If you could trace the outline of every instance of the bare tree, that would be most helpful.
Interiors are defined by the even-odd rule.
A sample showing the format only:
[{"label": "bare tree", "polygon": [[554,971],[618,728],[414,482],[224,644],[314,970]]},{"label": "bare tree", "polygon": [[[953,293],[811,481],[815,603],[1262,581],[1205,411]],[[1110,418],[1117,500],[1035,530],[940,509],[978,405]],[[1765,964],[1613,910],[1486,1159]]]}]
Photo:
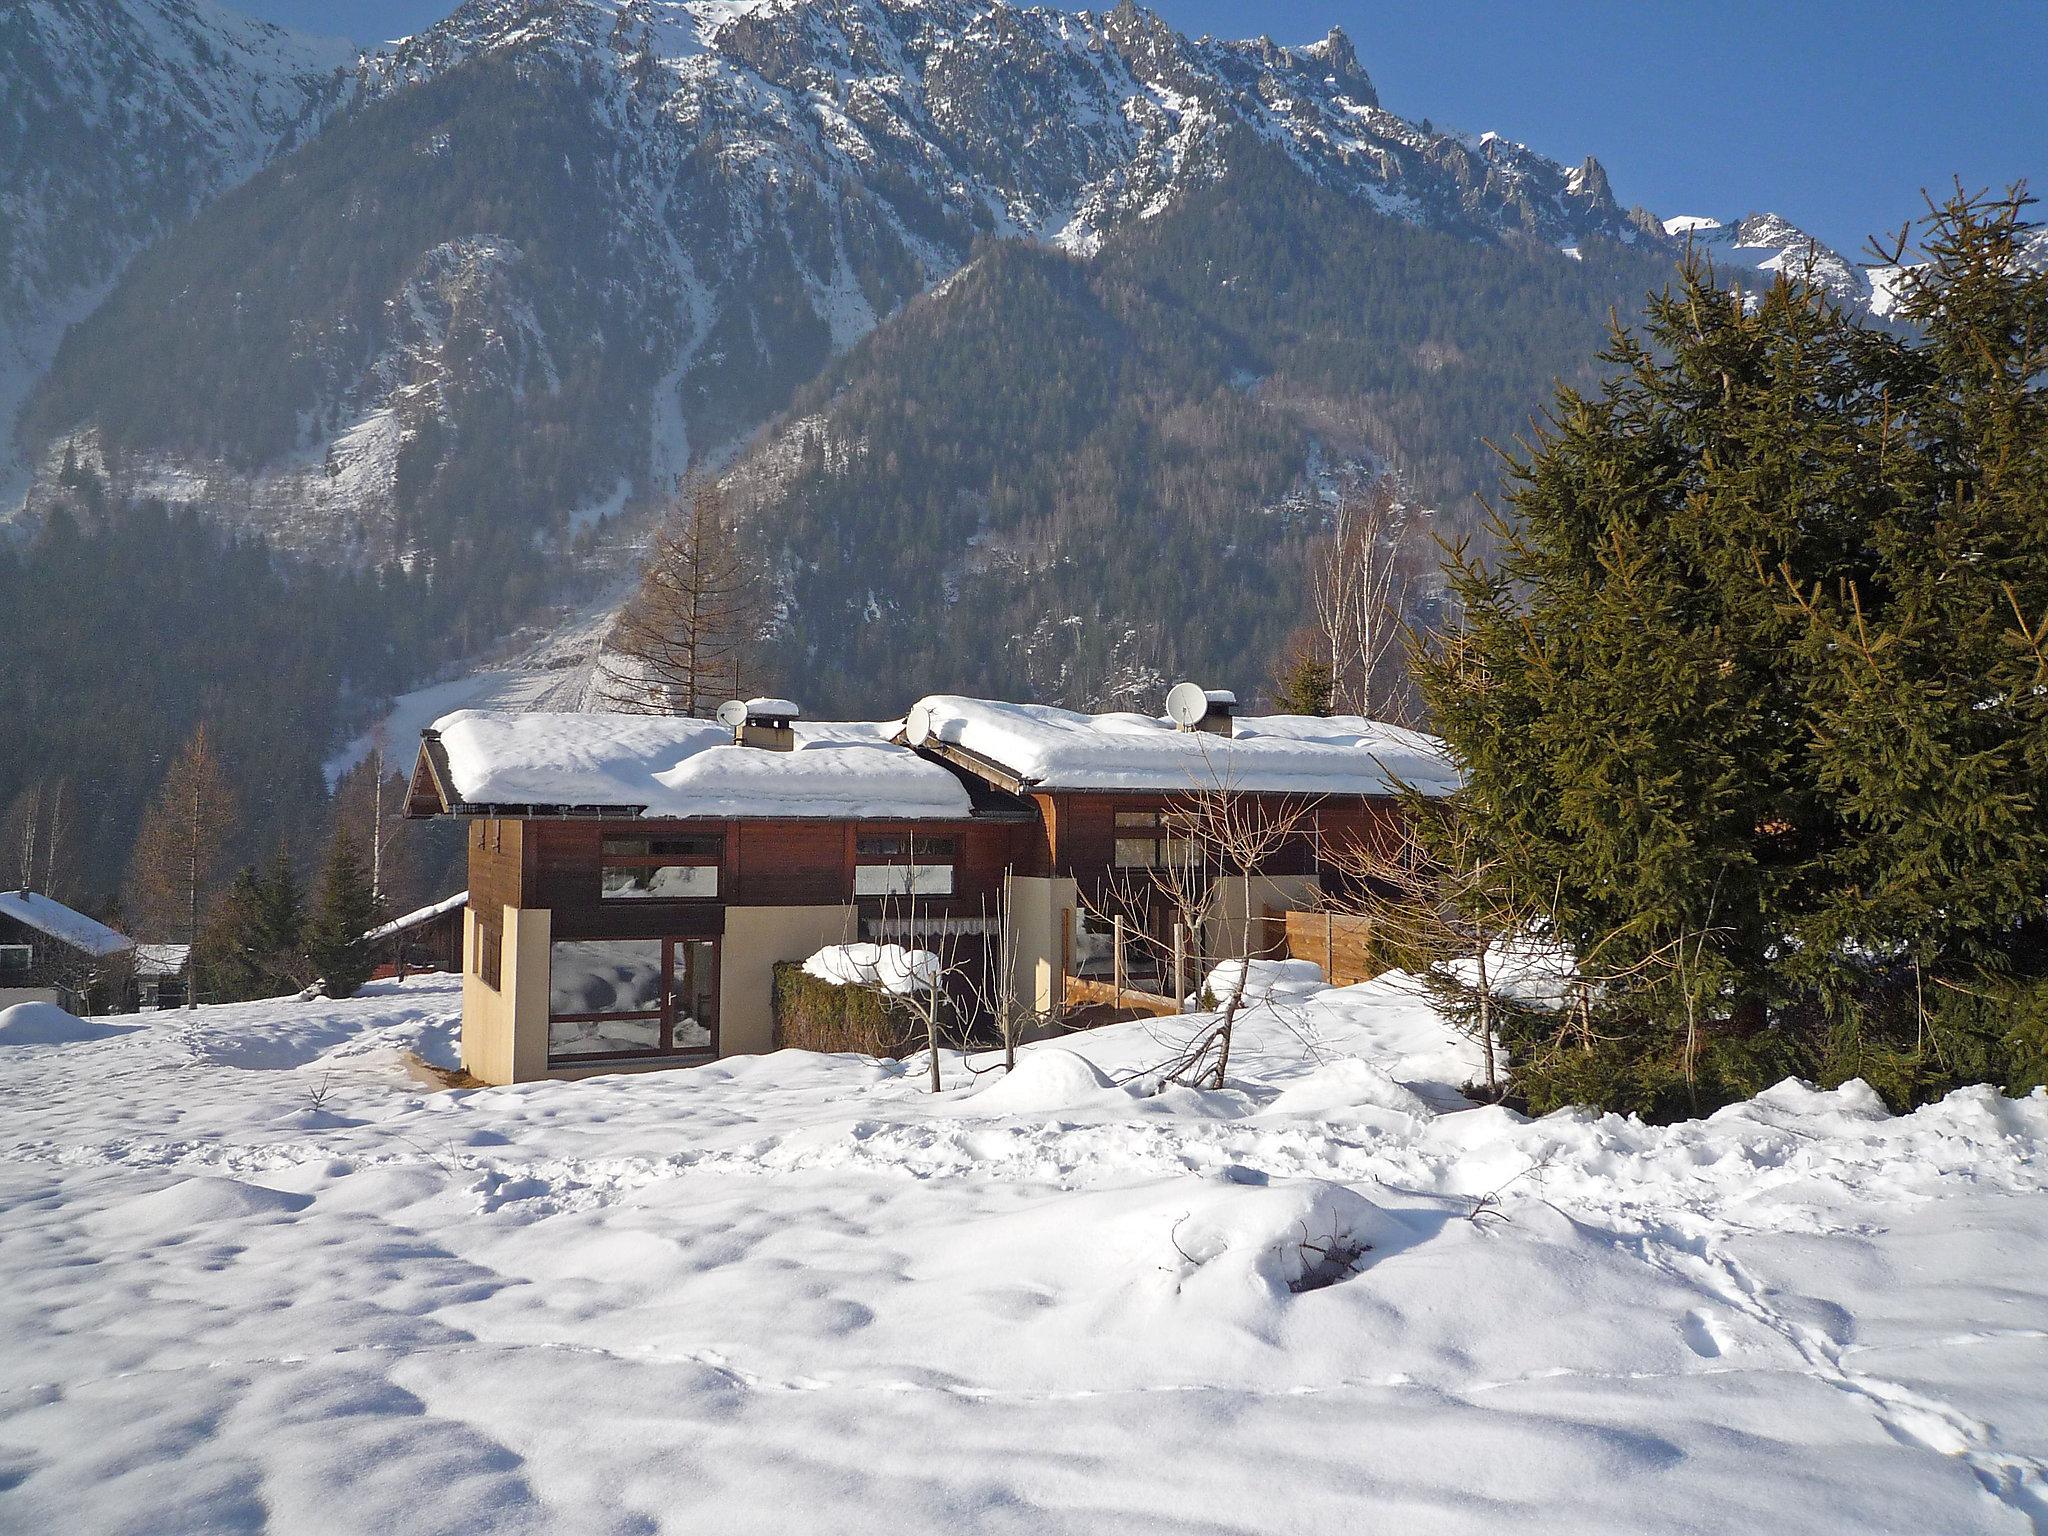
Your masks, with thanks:
[{"label": "bare tree", "polygon": [[[1196,974],[1205,975],[1218,961],[1235,963],[1235,981],[1211,1022],[1182,1043],[1160,1073],[1170,1080],[1220,1089],[1227,1080],[1236,1020],[1248,998],[1252,961],[1261,950],[1253,897],[1255,879],[1283,847],[1311,835],[1317,800],[1246,792],[1211,762],[1208,773],[1161,808],[1156,862],[1143,869],[1121,869],[1097,890],[1081,894],[1082,908],[1157,960],[1162,976],[1192,959]],[[1155,902],[1165,906],[1182,944],[1158,934],[1149,919]],[[1226,914],[1224,896],[1234,880],[1242,895],[1234,923]],[[1172,980],[1177,996],[1185,981],[1176,973]]]},{"label": "bare tree", "polygon": [[1338,505],[1333,529],[1312,557],[1310,582],[1315,628],[1330,670],[1331,703],[1334,713],[1393,718],[1405,711],[1405,699],[1385,675],[1396,662],[1404,633],[1403,612],[1407,585],[1396,560],[1396,505],[1392,481],[1382,481],[1358,495],[1347,495]]},{"label": "bare tree", "polygon": [[735,520],[717,486],[707,478],[685,485],[650,548],[639,588],[620,616],[607,642],[601,688],[608,706],[635,712],[707,717],[722,700],[760,684],[759,657],[765,607],[763,578],[746,551]]},{"label": "bare tree", "polygon": [[[1504,864],[1485,848],[1468,820],[1449,807],[1414,812],[1395,829],[1374,840],[1348,843],[1326,851],[1345,878],[1346,894],[1331,903],[1336,910],[1366,918],[1373,941],[1423,978],[1424,985],[1447,1017],[1482,1048],[1487,1089],[1497,1098],[1502,1090],[1497,1044],[1505,995],[1498,970],[1501,946],[1540,928],[1538,906],[1517,885]],[[1434,839],[1424,836],[1418,820],[1421,815],[1437,815],[1442,822]]]},{"label": "bare tree", "polygon": [[[134,852],[132,879],[136,910],[144,924],[155,931],[183,929],[188,944],[197,945],[201,907],[217,883],[225,865],[235,813],[233,797],[202,722],[173,763],[160,790],[145,816]],[[188,988],[187,1008],[197,1005]]]}]

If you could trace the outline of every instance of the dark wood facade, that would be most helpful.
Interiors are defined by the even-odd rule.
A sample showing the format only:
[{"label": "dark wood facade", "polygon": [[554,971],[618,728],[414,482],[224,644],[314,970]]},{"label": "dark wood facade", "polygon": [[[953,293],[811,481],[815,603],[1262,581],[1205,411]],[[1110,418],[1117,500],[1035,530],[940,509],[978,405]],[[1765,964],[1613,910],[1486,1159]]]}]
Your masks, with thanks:
[{"label": "dark wood facade", "polygon": [[58,1004],[75,1013],[126,1011],[134,1006],[134,952],[130,950],[102,957],[76,948],[30,924],[0,912],[0,996],[12,992],[53,993]]}]

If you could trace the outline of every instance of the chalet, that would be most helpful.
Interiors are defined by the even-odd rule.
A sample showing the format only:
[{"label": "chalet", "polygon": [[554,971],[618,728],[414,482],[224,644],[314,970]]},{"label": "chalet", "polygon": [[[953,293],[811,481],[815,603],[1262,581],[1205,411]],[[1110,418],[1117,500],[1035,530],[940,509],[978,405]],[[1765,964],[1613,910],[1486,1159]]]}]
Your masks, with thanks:
[{"label": "chalet", "polygon": [[1201,792],[1300,808],[1299,833],[1229,881],[1215,908],[1220,923],[1311,904],[1333,877],[1330,849],[1392,823],[1399,786],[1447,794],[1456,780],[1433,739],[1363,718],[1236,717],[1229,695],[1196,693],[1174,721],[937,695],[923,699],[899,723],[807,723],[789,700],[727,705],[718,721],[637,715],[458,711],[426,730],[405,813],[467,820],[470,882],[464,945],[463,1066],[482,1081],[500,1083],[688,1063],[773,1049],[773,966],[849,940],[968,943],[1042,1009],[1060,1008],[1072,977],[1086,977],[1103,937],[1089,917],[1110,885],[1181,859],[1170,808]]},{"label": "chalet", "polygon": [[142,1011],[161,1010],[181,1007],[186,1003],[191,974],[191,954],[189,945],[173,943],[141,943],[136,946],[135,981],[136,1008]]},{"label": "chalet", "polygon": [[27,1001],[51,1002],[77,1013],[102,1011],[126,1005],[136,946],[131,938],[38,892],[0,890],[0,1008]]},{"label": "chalet", "polygon": [[426,971],[459,972],[462,968],[464,913],[468,903],[468,891],[462,891],[383,923],[362,935],[363,942],[372,948],[376,976],[402,978],[411,973]]}]

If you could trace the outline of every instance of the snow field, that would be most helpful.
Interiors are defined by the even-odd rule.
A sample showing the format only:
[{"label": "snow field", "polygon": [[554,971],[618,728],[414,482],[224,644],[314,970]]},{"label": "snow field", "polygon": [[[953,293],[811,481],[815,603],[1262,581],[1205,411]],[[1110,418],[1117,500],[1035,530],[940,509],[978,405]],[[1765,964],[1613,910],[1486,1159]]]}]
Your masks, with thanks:
[{"label": "snow field", "polygon": [[1148,1071],[1197,1020],[1145,1020],[1030,1048],[1011,1078],[945,1059],[946,1094],[922,1093],[922,1064],[787,1052],[688,1071],[444,1093],[406,1075],[404,1050],[448,1060],[460,991],[447,977],[383,984],[347,1003],[279,1001],[152,1016],[122,1035],[17,1041],[0,1056],[0,1529],[547,1531],[1288,1531],[2011,1531],[2048,1530],[2048,1101],[1974,1090],[1896,1118],[1856,1085],[1828,1094],[1788,1084],[1707,1120],[1676,1126],[1461,1107],[1477,1058],[1399,978],[1335,991],[1259,966],[1226,1091],[1160,1088]]}]

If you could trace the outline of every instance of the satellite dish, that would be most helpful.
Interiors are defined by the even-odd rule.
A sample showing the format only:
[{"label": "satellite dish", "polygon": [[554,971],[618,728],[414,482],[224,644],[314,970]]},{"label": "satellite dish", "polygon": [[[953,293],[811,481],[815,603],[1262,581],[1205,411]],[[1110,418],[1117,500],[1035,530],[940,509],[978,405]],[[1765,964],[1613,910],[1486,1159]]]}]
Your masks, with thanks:
[{"label": "satellite dish", "polygon": [[1166,713],[1175,724],[1185,728],[1197,727],[1209,713],[1210,704],[1206,690],[1194,682],[1182,682],[1173,686],[1166,695]]},{"label": "satellite dish", "polygon": [[747,705],[737,700],[728,700],[718,707],[715,717],[720,723],[731,729],[736,730],[745,723],[748,717]]},{"label": "satellite dish", "polygon": [[912,707],[905,717],[904,734],[906,742],[913,748],[921,748],[932,738],[933,730],[930,705],[920,702]]}]

